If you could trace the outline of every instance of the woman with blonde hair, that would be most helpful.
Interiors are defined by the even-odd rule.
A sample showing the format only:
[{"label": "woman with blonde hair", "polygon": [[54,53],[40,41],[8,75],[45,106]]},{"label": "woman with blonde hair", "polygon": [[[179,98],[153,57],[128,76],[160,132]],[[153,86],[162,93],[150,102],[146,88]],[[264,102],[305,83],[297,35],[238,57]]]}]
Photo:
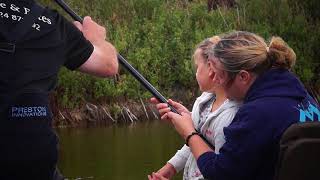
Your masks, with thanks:
[{"label": "woman with blonde hair", "polygon": [[243,102],[243,103],[230,125],[223,129],[226,141],[224,145],[220,148],[220,154],[215,153],[198,135],[189,136],[194,133],[194,127],[190,115],[186,114],[181,115],[169,112],[166,115],[181,136],[188,139],[188,143],[197,160],[197,164],[204,178],[208,179],[231,180],[250,180],[254,179],[263,180],[272,180],[275,173],[275,168],[279,151],[279,141],[284,131],[291,125],[298,122],[313,121],[319,121],[319,115],[312,115],[308,114],[309,110],[313,108],[314,112],[319,112],[319,107],[307,92],[301,83],[290,71],[295,64],[296,56],[293,50],[279,37],[272,37],[270,44],[268,46],[263,38],[250,32],[237,31],[223,36],[210,52],[209,59],[213,64],[215,75],[213,82],[222,86],[226,94],[227,98]]}]

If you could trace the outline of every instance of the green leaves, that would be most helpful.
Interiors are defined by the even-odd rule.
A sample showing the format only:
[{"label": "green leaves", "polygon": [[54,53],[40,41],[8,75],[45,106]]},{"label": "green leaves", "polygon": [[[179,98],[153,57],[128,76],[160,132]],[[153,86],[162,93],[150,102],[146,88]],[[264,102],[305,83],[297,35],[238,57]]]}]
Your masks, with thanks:
[{"label": "green leaves", "polygon": [[[320,28],[319,19],[313,16],[319,11],[308,11],[308,8],[318,7],[320,1],[314,0],[302,4],[297,0],[239,0],[236,8],[228,9],[220,7],[216,11],[207,12],[207,6],[205,1],[196,1],[190,2],[186,1],[138,0],[68,0],[67,2],[81,15],[90,15],[97,21],[107,27],[109,40],[126,59],[162,93],[167,97],[171,97],[177,93],[177,89],[184,89],[185,94],[194,95],[198,87],[192,67],[192,55],[196,44],[209,37],[233,30],[244,30],[254,32],[268,39],[273,35],[277,35],[283,38],[293,48],[297,55],[297,64],[294,71],[305,83],[317,78],[316,69],[319,65]],[[63,96],[58,96],[60,102],[67,106],[74,106],[85,100],[102,101],[107,100],[116,100],[120,97],[135,98],[145,98],[151,96],[127,71],[121,68],[120,74],[117,80],[96,78],[65,70],[61,71],[57,91],[63,92]],[[42,4],[54,5],[48,0],[42,0]]]}]

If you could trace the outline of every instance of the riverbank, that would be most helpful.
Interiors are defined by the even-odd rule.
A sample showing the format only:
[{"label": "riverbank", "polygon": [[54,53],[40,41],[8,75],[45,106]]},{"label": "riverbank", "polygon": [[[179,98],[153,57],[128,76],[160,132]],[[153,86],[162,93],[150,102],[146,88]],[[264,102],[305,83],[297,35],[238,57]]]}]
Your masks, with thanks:
[{"label": "riverbank", "polygon": [[[124,97],[115,99],[109,101],[93,102],[83,102],[76,107],[72,108],[68,108],[64,107],[58,103],[56,96],[52,95],[51,98],[51,107],[53,111],[54,116],[53,121],[53,126],[58,128],[73,127],[85,127],[108,126],[116,124],[129,124],[134,123],[138,121],[143,121],[159,119],[159,114],[154,104],[150,104],[149,99],[129,99]],[[187,107],[190,111],[191,110],[193,103],[199,92],[195,91],[191,93],[190,91],[179,89],[177,89],[172,97],[174,97]],[[306,86],[310,94],[316,98],[319,103],[320,100],[320,88],[316,87]]]},{"label": "riverbank", "polygon": [[74,109],[64,108],[53,108],[54,119],[53,122],[53,126],[58,128],[73,127],[81,127],[104,126],[109,126],[114,124],[133,123],[140,121],[155,119],[159,119],[158,113],[154,105],[146,102],[141,99],[140,98],[140,102],[130,100],[125,102],[115,102],[111,104],[100,104],[88,102],[85,103],[79,107]]},{"label": "riverbank", "polygon": [[[50,95],[51,108],[54,116],[53,121],[53,126],[57,128],[76,127],[85,127],[108,126],[116,124],[129,124],[134,123],[140,121],[145,121],[159,119],[159,114],[154,104],[151,104],[148,98],[131,99],[123,97],[122,98],[112,99],[107,100],[98,102],[99,101],[94,102],[84,101],[79,105],[75,107],[71,108],[65,107],[58,103],[58,99],[55,94]],[[173,94],[174,99],[177,100],[191,110],[194,100],[198,96],[199,92],[196,91],[191,93],[190,91],[179,89],[177,89]]]}]

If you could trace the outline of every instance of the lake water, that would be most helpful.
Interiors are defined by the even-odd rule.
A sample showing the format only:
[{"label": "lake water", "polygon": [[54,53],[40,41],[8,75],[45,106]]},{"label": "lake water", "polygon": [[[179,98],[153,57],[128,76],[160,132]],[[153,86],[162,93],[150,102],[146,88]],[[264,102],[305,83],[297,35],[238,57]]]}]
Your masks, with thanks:
[{"label": "lake water", "polygon": [[[140,180],[147,179],[147,175],[163,166],[176,152],[183,144],[183,140],[170,125],[155,119],[154,121],[148,121],[127,125],[93,128],[56,129],[58,135],[60,139],[60,146],[59,168],[63,175],[69,179],[76,180],[84,179],[107,180]],[[182,179],[181,173],[173,179],[178,180]]]}]

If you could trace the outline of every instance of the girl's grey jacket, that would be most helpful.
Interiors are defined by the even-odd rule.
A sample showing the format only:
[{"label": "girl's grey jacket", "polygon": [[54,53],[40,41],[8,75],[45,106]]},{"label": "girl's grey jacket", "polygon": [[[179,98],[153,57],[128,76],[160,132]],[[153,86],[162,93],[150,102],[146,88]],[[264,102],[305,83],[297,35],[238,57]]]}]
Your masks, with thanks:
[{"label": "girl's grey jacket", "polygon": [[[212,103],[214,102],[215,98],[214,94],[205,92],[203,92],[201,96],[197,98],[193,106],[192,113],[192,119],[195,127],[215,148],[215,153],[219,153],[219,150],[225,142],[223,128],[229,125],[232,121],[238,109],[240,104],[230,100],[225,100],[223,104],[219,108],[213,112],[211,112]],[[177,172],[181,171],[184,167],[184,171],[183,178],[185,180],[197,180],[204,179],[199,169],[198,170],[197,162],[188,146],[185,145],[167,162],[173,165]]]}]

